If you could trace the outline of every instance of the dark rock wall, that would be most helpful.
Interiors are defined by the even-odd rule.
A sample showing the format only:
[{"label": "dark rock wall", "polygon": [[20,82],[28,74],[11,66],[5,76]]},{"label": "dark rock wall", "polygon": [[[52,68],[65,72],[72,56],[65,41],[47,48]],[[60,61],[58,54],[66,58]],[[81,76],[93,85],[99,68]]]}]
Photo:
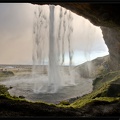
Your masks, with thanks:
[{"label": "dark rock wall", "polygon": [[109,62],[111,71],[112,70],[119,70],[120,68],[120,34],[119,30],[111,28],[103,27],[101,27],[103,33],[103,37],[107,46],[108,46],[110,57],[110,61]]},{"label": "dark rock wall", "polygon": [[35,4],[43,5],[46,4],[50,4],[59,5],[67,9],[68,9],[77,14],[84,17],[85,18],[90,20],[90,22],[97,26],[101,26],[102,31],[105,42],[108,47],[110,55],[110,59],[109,63],[111,70],[115,70],[120,69],[119,65],[120,61],[120,13],[119,15],[120,8],[120,4],[118,3],[102,3],[104,4],[98,3],[99,4],[91,3],[92,4],[88,3],[72,2],[63,2],[65,3],[59,2],[54,3],[50,2],[41,2],[39,3],[32,3]]}]

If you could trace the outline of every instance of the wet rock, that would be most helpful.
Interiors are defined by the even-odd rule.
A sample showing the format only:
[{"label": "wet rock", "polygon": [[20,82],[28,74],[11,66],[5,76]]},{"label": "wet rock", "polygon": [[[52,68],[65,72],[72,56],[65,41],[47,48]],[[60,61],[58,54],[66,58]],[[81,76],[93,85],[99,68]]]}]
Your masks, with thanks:
[{"label": "wet rock", "polygon": [[21,95],[20,97],[19,95],[19,98],[24,99],[25,97]]},{"label": "wet rock", "polygon": [[12,89],[14,87],[10,86],[9,89]]}]

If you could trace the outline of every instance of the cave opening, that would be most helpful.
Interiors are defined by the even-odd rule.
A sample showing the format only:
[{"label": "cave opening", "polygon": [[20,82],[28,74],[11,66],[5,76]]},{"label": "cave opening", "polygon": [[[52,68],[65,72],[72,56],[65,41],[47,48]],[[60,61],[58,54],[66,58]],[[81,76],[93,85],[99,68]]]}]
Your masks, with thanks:
[{"label": "cave opening", "polygon": [[[56,13],[56,8],[53,10],[53,6],[49,15],[49,8],[46,14],[43,8],[44,5],[48,6],[49,2],[42,2],[36,4],[42,7],[42,20],[38,19],[33,20],[35,12],[34,9],[36,6],[29,3],[0,3],[0,22],[1,30],[0,51],[0,102],[1,110],[0,115],[3,116],[48,116],[81,116],[88,117],[92,116],[96,117],[101,116],[102,118],[109,115],[113,117],[119,116],[120,112],[119,110],[120,96],[120,63],[120,39],[120,16],[117,14],[120,9],[120,4],[99,4],[67,2],[65,3],[60,2],[52,3],[58,7],[57,5],[63,6]],[[70,28],[72,32],[68,30],[68,34],[65,41],[61,40],[67,46],[64,48],[64,52],[58,52],[60,56],[58,60],[61,67],[70,68],[65,72],[73,75],[71,80],[75,78],[75,85],[63,87],[56,92],[52,91],[55,93],[44,91],[40,92],[42,87],[40,86],[46,87],[45,80],[45,75],[47,75],[48,70],[42,69],[43,74],[41,74],[39,67],[46,68],[41,66],[41,62],[46,67],[49,62],[48,58],[51,59],[46,51],[47,59],[38,59],[42,53],[37,51],[45,48],[50,51],[52,50],[47,48],[49,47],[53,49],[54,45],[61,48],[58,43],[49,45],[48,39],[47,38],[48,47],[42,43],[43,47],[39,47],[39,42],[43,42],[40,40],[36,40],[36,42],[33,46],[33,32],[33,27],[36,20],[42,23],[42,28],[47,28],[48,30],[43,31],[42,32],[38,25],[38,30],[42,35],[43,40],[45,35],[45,37],[51,39],[49,32],[53,36],[53,32],[56,35],[52,42],[61,37],[57,37],[61,32],[58,32],[61,26],[62,30],[60,31],[64,31],[65,25],[68,26],[65,28]],[[67,22],[65,22],[63,18],[59,19],[60,13],[66,14],[66,18]],[[38,62],[32,61],[34,57],[34,52],[38,54],[37,57]],[[38,74],[34,75],[35,71],[33,70],[38,70]],[[31,48],[36,45],[37,50]],[[53,29],[53,23],[55,23],[55,29]],[[54,54],[51,54],[52,58],[55,58]],[[34,66],[34,64],[38,66],[38,69]],[[53,15],[53,11],[55,13],[58,15]],[[79,50],[83,50],[82,54]],[[50,23],[51,23],[50,28],[48,29]],[[66,12],[63,10],[67,8]],[[69,25],[70,20],[72,24]],[[41,77],[43,81],[40,82]],[[67,84],[70,83],[68,79]],[[43,22],[44,19],[47,22]],[[57,62],[54,59],[53,62]],[[74,13],[70,13],[69,10],[72,12]],[[75,72],[70,72],[72,70]],[[86,19],[84,22],[84,18]],[[64,32],[62,33],[62,37]],[[52,70],[50,66],[50,70]],[[89,24],[87,23],[92,22]]]},{"label": "cave opening", "polygon": [[[31,77],[31,74],[27,76],[23,75],[15,77],[16,78],[11,78],[11,80],[3,82],[3,84],[5,84],[10,87],[14,87],[8,91],[14,96],[25,96],[26,99],[29,99],[34,101],[42,99],[43,101],[52,102],[56,102],[73,97],[80,96],[92,91],[92,79],[98,74],[102,71],[104,66],[100,66],[102,62],[106,61],[106,58],[104,59],[99,58],[98,62],[89,62],[92,60],[98,57],[102,57],[109,54],[108,49],[104,42],[102,34],[100,27],[95,26],[88,20],[71,12],[68,10],[59,6],[57,6],[56,5],[54,15],[55,13],[55,22],[54,20],[55,28],[55,40],[56,38],[57,40],[60,23],[61,21],[61,31],[62,31],[60,35],[63,37],[64,33],[65,26],[69,34],[71,34],[70,41],[70,45],[67,39],[68,39],[68,35],[64,36],[65,38],[64,43],[65,41],[64,48],[64,56],[65,57],[60,57],[61,61],[60,62],[60,66],[63,59],[64,58],[64,63],[63,61],[62,66],[66,66],[71,65],[73,71],[72,76],[70,76],[72,80],[72,85],[73,83],[73,79],[78,80],[80,80],[79,81],[76,88],[76,86],[70,87],[69,85],[62,91],[58,91],[58,94],[54,92],[54,98],[48,93],[47,94],[43,88],[47,87],[47,83],[43,81],[46,77],[39,78],[39,74],[35,79],[33,75]],[[38,14],[37,18],[35,21],[38,20],[37,26],[41,22],[43,26],[40,27],[45,27],[41,30],[39,27],[37,30],[41,33],[43,41],[36,39],[37,40],[34,39],[35,43],[35,55],[37,55],[37,64],[35,60],[34,63],[36,65],[41,65],[42,61],[43,65],[47,65],[48,63],[48,53],[49,47],[48,36],[49,30],[48,32],[49,22],[49,12],[48,5],[38,6],[38,13],[33,12],[34,14]],[[70,61],[70,53],[69,51],[71,48],[73,52],[74,53],[72,57],[72,64]],[[71,13],[71,19],[72,23],[68,24],[68,18]],[[44,46],[36,46],[41,42],[45,41]],[[72,27],[73,31],[70,33],[69,32],[69,28],[67,28],[68,27]],[[65,85],[69,83],[70,85],[69,81],[65,81],[63,78],[63,82],[66,82]],[[41,13],[43,18],[39,19],[38,17]],[[46,56],[41,56],[39,56],[41,55],[43,51]],[[63,14],[63,18],[59,19],[61,14]],[[46,21],[45,25],[44,23],[41,19],[46,20]],[[36,69],[34,65],[32,72]],[[80,85],[81,87],[81,93],[79,92]],[[45,58],[46,57],[45,62],[41,57]],[[63,50],[63,46],[62,45],[61,50],[61,52]],[[39,32],[38,34],[34,34],[36,35],[34,36],[39,35]],[[81,67],[81,64],[83,64],[83,67]],[[41,78],[42,82],[38,82],[40,81]],[[60,83],[56,83],[55,86],[56,84],[58,85]],[[61,55],[62,56],[63,55],[63,51]],[[60,12],[61,10],[62,8],[62,12]],[[66,92],[64,91],[68,91],[68,93]],[[68,46],[70,46],[70,49],[69,48]],[[57,100],[55,100],[56,97]],[[100,67],[99,69],[97,68]],[[46,71],[45,74],[47,73]],[[41,92],[42,89],[42,94]],[[68,79],[67,77],[65,76]]]}]

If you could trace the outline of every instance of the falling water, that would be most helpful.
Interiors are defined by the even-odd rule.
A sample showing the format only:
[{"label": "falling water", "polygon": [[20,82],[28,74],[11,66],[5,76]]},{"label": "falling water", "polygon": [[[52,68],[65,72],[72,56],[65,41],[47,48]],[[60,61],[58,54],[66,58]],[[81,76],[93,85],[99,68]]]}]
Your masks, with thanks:
[{"label": "falling water", "polygon": [[44,12],[41,7],[37,7],[36,11],[34,13],[35,18],[33,27],[33,57],[32,55],[33,63],[33,72],[36,72],[42,70],[41,72],[43,72],[43,69],[39,69],[36,65],[43,65],[42,67],[44,66],[46,53],[45,52],[43,49],[46,45],[47,48],[47,41],[46,43],[47,39],[47,35],[46,37],[48,25],[47,22],[47,18],[44,13]]},{"label": "falling water", "polygon": [[59,19],[60,19],[58,31],[57,41],[58,53],[58,62],[60,62],[60,46],[61,34],[62,22],[63,13],[62,10],[62,6],[60,9]]},{"label": "falling water", "polygon": [[68,47],[69,53],[69,57],[70,63],[69,61],[70,68],[72,64],[73,52],[71,48],[71,35],[73,31],[73,26],[72,28],[71,22],[73,19],[70,11],[69,10],[68,21]]},{"label": "falling water", "polygon": [[[55,38],[55,34],[56,26],[54,26],[55,22],[54,9],[56,8],[52,5],[49,5],[49,24],[47,24],[48,22],[46,21],[48,21],[46,16],[41,8],[40,9],[39,7],[37,12],[35,12],[35,18],[34,31],[34,39],[33,58],[33,79],[39,79],[39,85],[38,82],[36,83],[35,84],[34,92],[40,93],[39,92],[55,93],[64,86],[75,85],[73,76],[71,75],[70,74],[70,69],[68,69],[68,74],[65,73],[64,66],[63,67],[64,62],[65,48],[64,50],[66,38],[68,39],[68,50],[70,62],[70,67],[72,64],[73,51],[71,49],[71,35],[73,30],[72,25],[72,16],[70,11],[68,14],[67,10],[64,11],[64,15],[61,7],[60,10],[59,17],[58,32],[56,33],[57,37],[58,38]],[[45,52],[47,48],[49,48],[47,52],[46,56],[48,56],[48,65],[47,74],[43,74],[45,69],[43,69],[45,59]],[[62,55],[62,62],[60,65],[60,57]],[[39,78],[36,78],[36,72],[38,77],[39,75]],[[46,36],[43,35],[44,31],[46,34]],[[49,45],[48,46],[45,44],[49,43]],[[48,33],[46,32],[47,30],[49,31]],[[41,81],[41,76],[43,77]],[[48,30],[48,26],[49,26],[49,30]],[[48,36],[48,38],[45,37]],[[68,24],[67,22],[68,20]]]},{"label": "falling water", "polygon": [[[55,12],[55,8],[52,4],[51,6],[50,4],[48,11],[41,6],[36,6],[36,9],[34,13],[33,35],[33,54],[32,58],[33,62],[32,74],[24,76],[24,75],[20,76],[16,76],[12,78],[9,80],[3,81],[2,84],[13,87],[9,92],[13,95],[17,96],[22,95],[26,97],[24,98],[34,101],[41,100],[49,102],[56,103],[62,100],[63,100],[78,96],[81,96],[92,91],[92,80],[88,78],[89,79],[85,79],[80,76],[80,74],[81,70],[77,69],[73,66],[73,57],[75,49],[73,46],[73,33],[76,30],[72,27],[76,28],[72,25],[73,23],[73,15],[69,10],[63,9],[61,6],[59,12],[58,17],[56,17]],[[87,28],[91,29],[91,33],[87,33],[82,27],[83,32],[85,37],[89,37],[85,40],[88,40],[86,46],[82,46],[80,47],[84,47],[84,55],[89,61],[89,57],[92,47],[91,47],[93,43],[89,40],[92,34],[94,35],[94,33],[90,26]],[[66,59],[65,58],[67,54],[68,56],[69,61],[69,66],[65,66]],[[87,66],[87,70],[88,70],[86,73],[87,75],[91,67],[91,65]],[[82,36],[83,34],[79,34]],[[72,69],[75,68],[76,70]],[[83,41],[85,41],[84,38]],[[57,25],[56,23],[57,20]]]},{"label": "falling water", "polygon": [[49,6],[50,10],[50,14],[49,19],[50,17],[49,22],[49,84],[50,88],[49,91],[54,92],[56,92],[60,86],[60,81],[61,83],[60,77],[58,65],[57,56],[55,46],[54,31],[54,6],[52,5]]},{"label": "falling water", "polygon": [[62,61],[61,65],[63,65],[64,61],[64,52],[65,54],[64,47],[65,38],[66,28],[66,22],[65,18],[67,11],[66,9],[64,13],[63,26],[63,30],[62,43]]}]

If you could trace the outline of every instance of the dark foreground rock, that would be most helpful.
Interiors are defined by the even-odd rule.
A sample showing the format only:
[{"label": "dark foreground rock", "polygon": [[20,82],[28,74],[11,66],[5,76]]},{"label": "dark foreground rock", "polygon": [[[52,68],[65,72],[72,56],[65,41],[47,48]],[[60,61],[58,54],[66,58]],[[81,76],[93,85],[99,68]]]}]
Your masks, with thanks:
[{"label": "dark foreground rock", "polygon": [[115,101],[111,103],[103,101],[95,101],[91,103],[90,103],[82,108],[81,109],[82,113],[83,111],[84,116],[92,116],[90,117],[94,116],[99,117],[105,116],[104,117],[114,116],[115,117],[119,117],[120,113],[120,101],[116,101],[115,103]]},{"label": "dark foreground rock", "polygon": [[76,110],[73,108],[65,108],[57,107],[54,105],[50,105],[43,103],[33,103],[25,101],[17,100],[8,99],[8,98],[2,96],[1,98],[0,96],[0,116],[81,116],[81,114],[76,108]]},{"label": "dark foreground rock", "polygon": [[[95,99],[95,97],[91,94],[94,98],[94,99],[91,97],[87,95],[85,97],[87,98],[82,98],[84,99],[80,101],[78,98],[78,103],[76,102],[74,102],[72,106],[72,104],[65,103],[67,102],[63,102],[59,103],[62,105],[49,104],[41,102],[30,102],[23,99],[22,99],[15,97],[10,96],[5,87],[0,85],[1,87],[0,91],[3,91],[1,92],[0,93],[0,116],[4,116],[6,117],[15,116],[13,117],[20,116],[35,116],[33,117],[40,116],[47,117],[51,116],[58,117],[64,116],[69,117],[75,117],[87,116],[85,117],[92,116],[111,116],[115,117],[120,115],[120,99],[118,98],[114,100],[115,99],[107,100],[106,99],[106,98],[102,100],[103,99]],[[85,101],[88,99],[90,99],[90,102],[86,102],[86,104],[81,107],[78,105]],[[109,99],[108,97],[107,99]]]},{"label": "dark foreground rock", "polygon": [[120,101],[111,102],[111,103],[103,101],[97,101],[92,102],[81,108],[74,108],[70,107],[66,108],[62,107],[57,107],[54,105],[48,105],[44,103],[31,103],[26,101],[14,100],[8,99],[4,97],[0,97],[0,116],[53,116],[57,117],[62,116],[88,116],[86,117],[91,116],[119,116],[120,114]]},{"label": "dark foreground rock", "polygon": [[73,102],[66,101],[62,101],[58,104],[57,105],[53,104],[50,104],[42,102],[34,102],[26,101],[24,98],[24,96],[15,97],[10,96],[9,92],[8,94],[8,89],[10,89],[2,85],[0,85],[0,116],[45,116],[49,117],[50,116],[59,117],[63,116],[70,117],[79,117],[77,116],[81,117],[83,116],[87,117],[91,116],[92,117],[105,117],[109,116],[116,117],[120,115],[120,89],[119,91],[120,85],[120,71],[113,71],[115,72],[111,72],[103,74],[98,78],[100,79],[95,80],[94,84],[96,87],[92,92],[88,94],[81,97],[76,97],[78,98],[71,101]]}]

